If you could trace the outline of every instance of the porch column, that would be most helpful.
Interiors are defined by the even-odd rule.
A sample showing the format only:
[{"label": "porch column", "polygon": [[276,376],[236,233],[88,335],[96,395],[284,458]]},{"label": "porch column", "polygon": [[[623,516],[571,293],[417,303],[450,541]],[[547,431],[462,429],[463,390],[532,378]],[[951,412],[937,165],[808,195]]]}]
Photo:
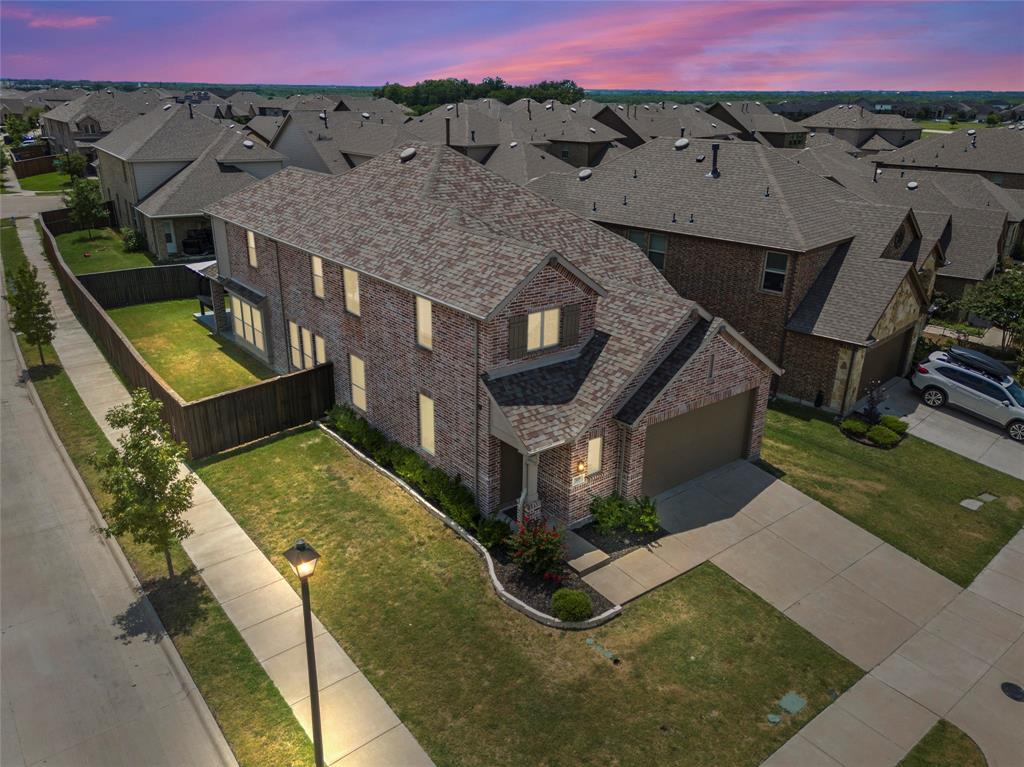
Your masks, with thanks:
[{"label": "porch column", "polygon": [[523,454],[522,491],[517,507],[517,522],[521,524],[525,516],[533,516],[539,511],[540,505],[538,495],[538,483],[539,455],[533,455]]}]

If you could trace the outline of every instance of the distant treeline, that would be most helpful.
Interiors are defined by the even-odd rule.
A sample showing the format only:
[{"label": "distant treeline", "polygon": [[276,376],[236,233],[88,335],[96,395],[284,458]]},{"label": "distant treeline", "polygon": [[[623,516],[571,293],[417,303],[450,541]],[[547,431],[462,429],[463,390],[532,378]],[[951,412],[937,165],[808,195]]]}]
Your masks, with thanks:
[{"label": "distant treeline", "polygon": [[682,103],[699,102],[711,104],[717,101],[760,101],[765,104],[774,104],[785,101],[830,99],[836,102],[854,103],[860,99],[882,103],[916,103],[927,104],[944,101],[962,101],[975,102],[1004,101],[1013,105],[1024,101],[1024,92],[974,91],[905,91],[897,93],[889,91],[674,91],[594,89],[586,92],[587,98],[602,102],[629,103],[647,103],[664,100]]},{"label": "distant treeline", "polygon": [[408,86],[390,82],[373,90],[374,96],[386,98],[409,107],[421,114],[439,105],[472,99],[490,98],[507,104],[522,98],[531,98],[538,101],[554,99],[567,104],[576,102],[585,96],[584,90],[572,80],[544,81],[529,85],[518,86],[510,84],[499,77],[490,77],[476,83],[463,79],[452,78],[427,80]]}]

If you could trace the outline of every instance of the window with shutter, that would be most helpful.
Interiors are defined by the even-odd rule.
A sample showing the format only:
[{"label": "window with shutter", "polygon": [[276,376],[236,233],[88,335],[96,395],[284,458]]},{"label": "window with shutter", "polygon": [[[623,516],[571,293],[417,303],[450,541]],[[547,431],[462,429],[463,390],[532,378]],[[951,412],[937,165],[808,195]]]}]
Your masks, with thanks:
[{"label": "window with shutter", "polygon": [[526,354],[527,346],[527,322],[528,320],[526,315],[520,315],[509,318],[508,331],[508,355],[510,359],[517,359],[522,357]]},{"label": "window with shutter", "polygon": [[564,348],[578,343],[579,337],[580,307],[577,303],[563,307],[561,315],[562,324],[561,331],[561,344]]}]

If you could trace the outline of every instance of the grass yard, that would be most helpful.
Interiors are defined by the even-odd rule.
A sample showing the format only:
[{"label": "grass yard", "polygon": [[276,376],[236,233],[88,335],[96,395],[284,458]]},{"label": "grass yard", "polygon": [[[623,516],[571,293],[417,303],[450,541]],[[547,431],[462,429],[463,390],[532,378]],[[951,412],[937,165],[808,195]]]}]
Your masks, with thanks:
[{"label": "grass yard", "polygon": [[955,726],[944,720],[940,720],[908,754],[897,767],[987,767],[987,761],[975,742]]},{"label": "grass yard", "polygon": [[97,228],[90,231],[84,230],[70,232],[56,236],[58,247],[65,262],[75,274],[80,274],[152,266],[152,262],[145,253],[124,251],[122,237],[111,228]]},{"label": "grass yard", "polygon": [[66,187],[70,185],[70,177],[67,175],[58,171],[54,171],[17,179],[22,190],[40,193],[60,193]]},{"label": "grass yard", "polygon": [[988,123],[966,122],[962,121],[952,126],[949,122],[940,120],[914,120],[914,123],[924,130],[946,131],[948,132],[973,128],[978,129],[997,127],[986,124]]},{"label": "grass yard", "polygon": [[[762,453],[763,461],[781,472],[787,482],[965,588],[1024,523],[1024,483],[911,435],[895,450],[886,451],[856,443],[842,435],[829,416],[811,409],[786,403],[775,403],[769,410]],[[976,513],[959,506],[960,501],[986,491],[1000,497]]]},{"label": "grass yard", "polygon": [[[232,623],[203,584],[180,545],[172,552],[178,577],[168,580],[163,555],[126,538],[117,539],[144,587],[163,624],[219,724],[239,763],[245,767],[262,767],[266,765],[304,765],[312,763],[312,747],[301,726]],[[37,351],[20,344],[37,391],[60,438],[101,509],[106,499],[99,485],[97,471],[89,462],[90,457],[109,444],[49,346],[45,348],[46,367],[37,365]]]},{"label": "grass yard", "polygon": [[183,399],[191,401],[254,383],[276,375],[272,370],[232,343],[214,334],[194,320],[193,314],[199,307],[195,299],[181,299],[110,309],[108,313],[143,357]]},{"label": "grass yard", "polygon": [[18,236],[16,226],[11,223],[9,219],[4,219],[0,226],[0,256],[3,262],[3,268],[5,279],[9,281],[15,272],[28,262],[25,256]]},{"label": "grass yard", "polygon": [[[619,618],[596,630],[576,633],[546,629],[502,604],[494,594],[476,553],[391,483],[316,429],[294,433],[199,462],[197,472],[282,573],[297,585],[280,552],[305,536],[324,556],[311,587],[314,610],[439,766],[562,765],[757,765],[861,675],[861,671],[715,567],[706,564],[630,604]],[[773,727],[765,718],[780,711],[775,702],[792,689],[809,698],[805,710]],[[586,642],[591,639],[618,654],[617,666]]]}]

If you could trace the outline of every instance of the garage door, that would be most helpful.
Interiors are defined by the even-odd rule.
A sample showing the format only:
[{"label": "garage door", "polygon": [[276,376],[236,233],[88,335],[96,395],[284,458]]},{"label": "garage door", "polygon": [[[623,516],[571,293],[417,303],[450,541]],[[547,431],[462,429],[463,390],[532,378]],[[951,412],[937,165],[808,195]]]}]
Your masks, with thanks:
[{"label": "garage door", "polygon": [[884,383],[895,377],[903,375],[904,371],[902,365],[913,330],[913,326],[905,331],[897,334],[872,347],[867,351],[862,369],[857,399],[865,395],[873,382],[878,381]]},{"label": "garage door", "polygon": [[745,455],[751,420],[754,389],[699,409],[650,426],[646,431],[643,485],[643,493],[652,497],[679,484]]}]

